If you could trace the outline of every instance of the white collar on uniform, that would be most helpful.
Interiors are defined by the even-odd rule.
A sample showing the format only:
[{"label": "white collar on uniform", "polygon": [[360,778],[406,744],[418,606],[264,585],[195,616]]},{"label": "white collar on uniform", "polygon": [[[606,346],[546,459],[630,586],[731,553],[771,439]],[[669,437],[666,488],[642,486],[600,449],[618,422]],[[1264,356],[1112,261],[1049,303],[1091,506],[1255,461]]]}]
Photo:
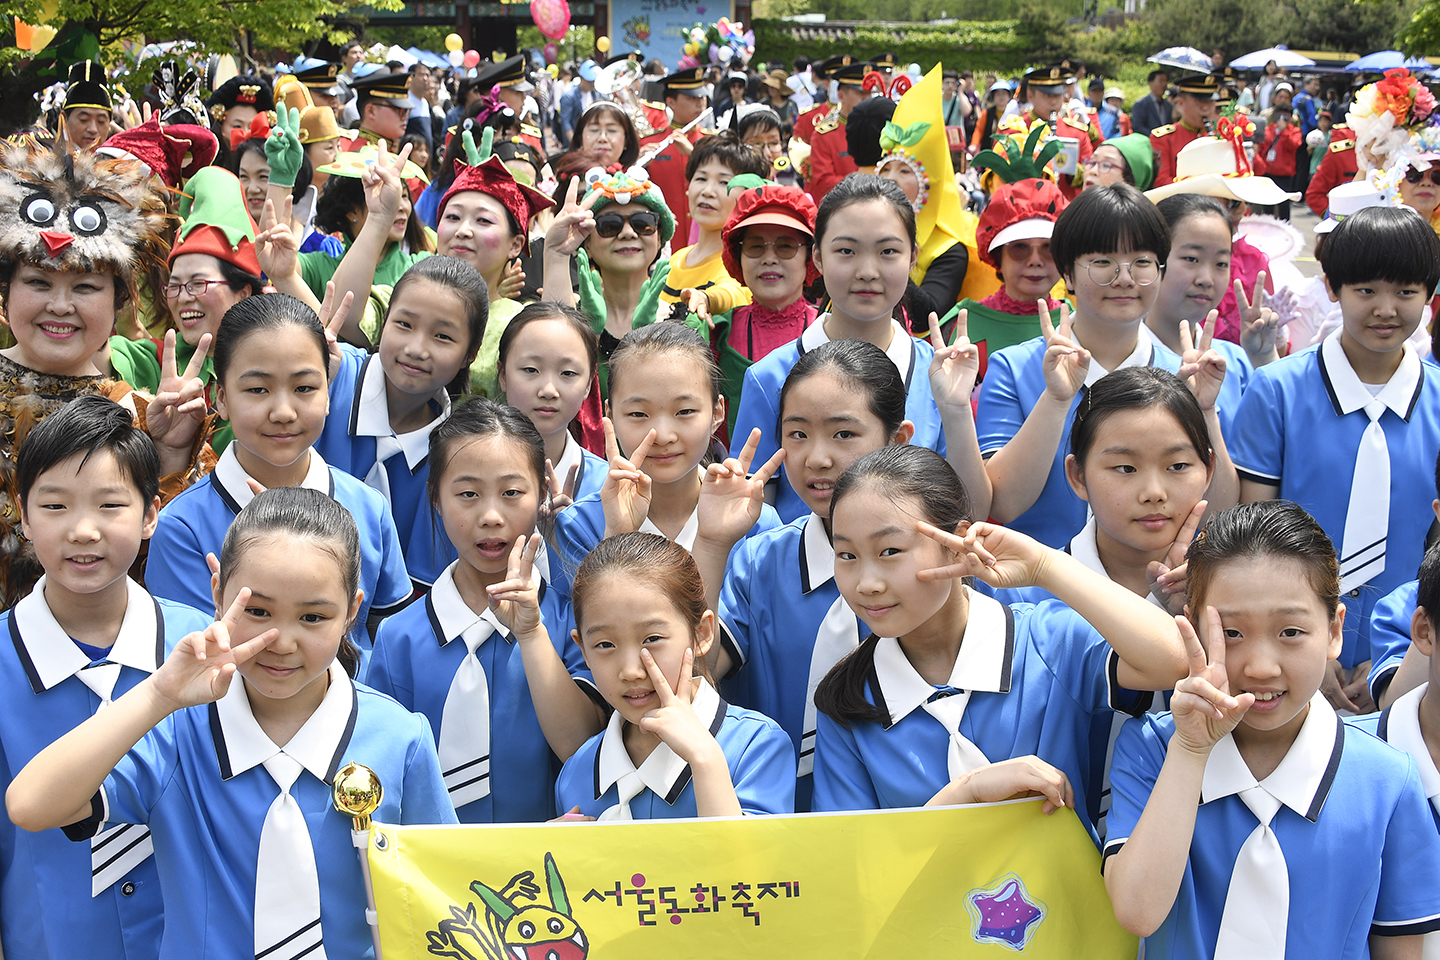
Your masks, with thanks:
[{"label": "white collar on uniform", "polygon": [[[659,743],[637,769],[623,743],[624,720],[619,710],[612,713],[597,751],[595,765],[595,798],[599,799],[626,774],[637,772],[645,786],[672,806],[691,779],[690,766],[665,743]],[[726,714],[726,704],[715,689],[702,678],[696,678],[692,708],[702,724],[706,726],[712,736],[717,736]]]},{"label": "white collar on uniform", "polygon": [[1436,808],[1440,811],[1440,774],[1422,734],[1418,712],[1420,702],[1429,686],[1428,682],[1396,699],[1382,718],[1382,738],[1391,745],[1411,755],[1417,763],[1421,784],[1426,796]]},{"label": "white collar on uniform", "polygon": [[[897,322],[891,319],[892,336],[885,352],[895,365],[908,390],[913,369],[914,346],[911,337]],[[803,331],[799,339],[800,354],[803,354],[831,341],[824,326],[829,316],[829,312],[822,314]]]},{"label": "white collar on uniform", "polygon": [[[574,489],[579,490],[582,483],[586,466],[583,449],[576,439],[567,430],[565,447],[558,462],[553,464],[555,474],[561,484],[564,484],[572,467],[576,469],[576,473]],[[552,497],[561,491],[552,491]]]},{"label": "white collar on uniform", "polygon": [[[962,691],[1009,692],[1014,652],[1014,622],[1010,608],[991,597],[967,589],[969,602],[969,615],[959,653],[946,685]],[[882,700],[889,717],[884,725],[887,729],[924,704],[937,690],[914,669],[895,638],[880,638],[875,649],[873,679],[878,700]]]},{"label": "white collar on uniform", "polygon": [[[689,551],[693,551],[693,547],[698,534],[698,503],[696,509],[692,513],[673,542]],[[647,517],[637,531],[662,536],[666,535]]]},{"label": "white collar on uniform", "polygon": [[[238,460],[235,450],[237,443],[232,442],[220,457],[212,474],[212,481],[217,491],[230,507],[238,514],[255,496],[247,482],[250,477]],[[310,461],[307,473],[299,486],[334,496],[333,481],[327,465],[318,452],[313,447],[308,450]]]},{"label": "white collar on uniform", "polygon": [[[1150,366],[1156,341],[1144,335],[1138,334],[1135,349],[1114,369],[1118,370],[1136,366]],[[1088,368],[1084,386],[1088,388],[1113,370],[1107,370],[1098,364],[1093,357]],[[1077,347],[1082,345],[1072,329],[1071,339]],[[1141,328],[1146,327],[1141,321]]]},{"label": "white collar on uniform", "polygon": [[813,512],[805,523],[800,544],[801,585],[802,593],[808,594],[834,578],[835,554],[821,518]]},{"label": "white collar on uniform", "polygon": [[1333,406],[1338,415],[1346,415],[1361,409],[1374,398],[1380,400],[1398,416],[1407,421],[1419,399],[1424,382],[1422,364],[1410,343],[1405,343],[1402,348],[1403,354],[1399,367],[1377,395],[1372,395],[1353,369],[1340,342],[1341,328],[1322,341],[1318,354],[1318,363]]},{"label": "white collar on uniform", "polygon": [[[1309,703],[1309,712],[1294,742],[1276,769],[1259,784],[1276,799],[1313,823],[1317,820],[1335,777],[1343,748],[1344,726],[1322,694],[1317,692]],[[1212,802],[1256,786],[1257,782],[1234,742],[1233,734],[1226,734],[1212,750],[1203,775],[1201,803]]]},{"label": "white collar on uniform", "polygon": [[[1098,554],[1097,522],[1092,512],[1090,512],[1085,525],[1079,533],[1067,544],[1066,551],[1088,569],[1112,580]],[[1155,605],[1163,607],[1153,594],[1147,594],[1145,598]]]},{"label": "white collar on uniform", "polygon": [[227,694],[210,705],[210,724],[222,778],[227,780],[267,761],[282,751],[323,782],[331,783],[354,729],[359,706],[354,685],[337,659],[329,667],[329,687],[321,704],[283,748],[274,743],[254,718],[243,678],[235,675]]},{"label": "white collar on uniform", "polygon": [[[46,579],[43,575],[30,594],[16,604],[11,613],[11,637],[34,692],[38,694],[57,685],[90,665],[90,660],[76,645],[56,619],[44,596]],[[164,660],[164,626],[156,602],[140,585],[127,578],[127,605],[116,640],[106,655],[106,661],[152,674]]]},{"label": "white collar on uniform", "polygon": [[442,646],[461,636],[466,630],[483,620],[489,623],[497,634],[512,643],[514,639],[491,609],[487,608],[483,613],[477,615],[462,597],[454,581],[454,573],[459,561],[455,561],[444,570],[434,583],[427,596],[427,613],[436,637]]},{"label": "white collar on uniform", "polygon": [[395,434],[390,424],[384,371],[377,354],[371,354],[363,363],[350,416],[350,431],[351,436],[395,437],[404,453],[407,464],[412,474],[428,457],[430,434],[451,414],[451,402],[445,388],[438,389],[432,398],[440,408],[440,414],[425,426],[405,434]]}]

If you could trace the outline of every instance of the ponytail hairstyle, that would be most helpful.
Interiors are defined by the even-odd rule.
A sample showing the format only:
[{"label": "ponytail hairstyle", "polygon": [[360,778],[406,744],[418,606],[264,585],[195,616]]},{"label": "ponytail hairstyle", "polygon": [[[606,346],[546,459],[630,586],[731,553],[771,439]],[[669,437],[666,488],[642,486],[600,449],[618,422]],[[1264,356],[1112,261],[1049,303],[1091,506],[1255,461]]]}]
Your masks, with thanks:
[{"label": "ponytail hairstyle", "polygon": [[625,335],[612,353],[608,365],[609,394],[612,398],[618,395],[617,384],[623,375],[642,375],[645,361],[658,354],[672,354],[687,357],[700,365],[711,388],[711,406],[723,395],[723,376],[706,339],[693,329],[678,323],[660,322],[636,329]]},{"label": "ponytail hairstyle", "polygon": [[1162,407],[1176,419],[1197,453],[1208,469],[1214,465],[1214,453],[1203,413],[1195,397],[1180,379],[1170,372],[1151,367],[1128,367],[1107,374],[1086,391],[1078,407],[1070,438],[1070,451],[1082,471],[1101,426],[1111,416],[1119,412]]},{"label": "ponytail hairstyle", "polygon": [[453,395],[463,394],[469,386],[469,368],[479,351],[487,325],[490,305],[487,286],[481,274],[468,262],[452,256],[434,255],[420,260],[408,269],[395,284],[381,326],[381,339],[391,311],[403,291],[413,280],[428,281],[453,293],[459,298],[463,306],[468,338],[465,353],[465,362],[446,389]]},{"label": "ponytail hairstyle", "polygon": [[510,321],[501,335],[498,346],[498,367],[504,369],[509,352],[520,332],[531,323],[544,320],[553,320],[565,322],[581,340],[589,363],[587,378],[594,376],[599,364],[599,337],[584,315],[577,309],[546,301],[538,301],[525,305]]},{"label": "ponytail hairstyle", "polygon": [[1215,198],[1204,194],[1179,193],[1165,198],[1156,203],[1156,208],[1166,222],[1172,234],[1180,222],[1189,217],[1210,214],[1225,220],[1228,229],[1229,214],[1225,205]]},{"label": "ponytail hairstyle", "polygon": [[879,200],[888,203],[900,218],[905,227],[912,251],[917,246],[917,230],[915,212],[903,190],[892,181],[874,174],[849,174],[826,194],[820,203],[816,217],[815,246],[819,248],[830,227],[830,221],[838,212],[853,204]]},{"label": "ponytail hairstyle", "polygon": [[1310,587],[1322,601],[1333,621],[1339,604],[1339,566],[1333,543],[1320,526],[1303,508],[1290,501],[1271,500],[1237,505],[1212,517],[1192,542],[1186,553],[1188,568],[1186,604],[1188,614],[1193,618],[1202,614],[1210,586],[1217,572],[1234,561],[1267,557],[1294,559],[1303,567]]},{"label": "ponytail hairstyle", "polygon": [[222,319],[215,339],[213,361],[216,378],[223,385],[234,354],[241,344],[253,334],[271,332],[287,326],[296,326],[310,334],[318,352],[320,369],[328,381],[329,348],[324,327],[311,307],[294,297],[279,292],[243,298],[229,308]]},{"label": "ponytail hairstyle", "polygon": [[882,349],[864,340],[843,339],[828,342],[803,354],[787,376],[780,393],[776,426],[776,442],[783,442],[783,425],[787,398],[811,376],[820,373],[829,373],[866,398],[868,409],[882,423],[887,441],[896,434],[905,420],[907,396],[904,384],[895,366]]},{"label": "ponytail hairstyle", "polygon": [[[228,579],[251,546],[261,540],[273,539],[288,543],[307,540],[334,558],[348,603],[352,602],[360,587],[361,553],[357,525],[349,511],[326,494],[303,487],[280,487],[261,491],[238,515],[225,536],[221,552],[219,582],[222,596]],[[346,623],[336,656],[352,679],[359,665],[358,654],[348,635],[354,624]]]},{"label": "ponytail hairstyle", "polygon": [[[861,457],[842,474],[833,491],[831,508],[832,532],[842,504],[856,489],[873,488],[908,513],[918,507],[915,517],[943,530],[954,531],[970,518],[970,507],[964,485],[944,458],[928,448],[906,445],[891,445]],[[874,654],[879,638],[874,633],[855,650],[839,661],[821,681],[813,698],[818,710],[846,728],[862,722],[888,723],[890,719],[883,707],[866,700],[866,688],[873,670]]]},{"label": "ponytail hairstyle", "polygon": [[[590,595],[606,577],[619,576],[655,587],[663,593],[690,629],[692,642],[708,608],[702,579],[690,552],[661,535],[633,531],[604,539],[586,555],[573,579],[572,594],[576,632],[583,638],[585,613]],[[703,657],[696,655],[693,670],[714,683]]]},{"label": "ponytail hairstyle", "polygon": [[431,433],[429,458],[430,470],[427,480],[427,493],[432,509],[438,512],[442,486],[446,472],[459,447],[469,440],[502,437],[517,445],[534,477],[542,503],[548,495],[544,442],[530,419],[514,408],[481,396],[456,405],[450,416],[437,425]]}]

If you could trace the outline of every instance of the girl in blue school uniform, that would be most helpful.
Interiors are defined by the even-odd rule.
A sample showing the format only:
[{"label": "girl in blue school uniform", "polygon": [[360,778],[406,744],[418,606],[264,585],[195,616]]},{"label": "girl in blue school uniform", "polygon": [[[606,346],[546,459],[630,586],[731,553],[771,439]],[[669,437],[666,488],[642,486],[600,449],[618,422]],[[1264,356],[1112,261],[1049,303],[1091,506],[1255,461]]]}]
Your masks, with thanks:
[{"label": "girl in blue school uniform", "polygon": [[555,513],[577,500],[598,493],[609,471],[608,462],[585,449],[577,438],[580,410],[593,402],[592,412],[598,413],[598,387],[599,337],[580,311],[554,303],[539,302],[526,305],[510,322],[500,337],[498,381],[508,403],[530,419],[544,442],[544,458],[552,475],[546,513]]},{"label": "girl in blue school uniform", "polygon": [[329,406],[326,330],[310,307],[284,294],[268,294],[244,299],[227,311],[214,351],[218,390],[216,408],[231,422],[235,437],[212,472],[162,509],[149,554],[147,585],[155,595],[208,610],[214,602],[206,587],[210,574],[205,555],[218,552],[235,517],[253,498],[252,482],[263,488],[302,486],[332,496],[354,516],[360,531],[362,606],[350,635],[361,655],[361,678],[372,646],[367,617],[382,618],[408,600],[412,592],[396,527],[383,495],[341,470],[331,468],[311,445],[321,434]]},{"label": "girl in blue school uniform", "polygon": [[1440,928],[1440,839],[1414,759],[1341,722],[1320,690],[1327,663],[1340,655],[1347,612],[1339,594],[1339,571],[1334,546],[1317,522],[1292,502],[1269,501],[1238,506],[1211,519],[1188,551],[1187,615],[1200,629],[1178,618],[1188,651],[1188,676],[1175,685],[1171,712],[1128,721],[1117,743],[1111,773],[1114,795],[1105,854],[1105,882],[1120,925],[1144,939],[1147,959],[1420,957],[1420,936]]},{"label": "girl in blue school uniform", "polygon": [[[814,767],[814,810],[840,811],[968,802],[977,798],[972,780],[1008,782],[1012,774],[1030,776],[1037,762],[1059,771],[1074,790],[1073,805],[1089,829],[1099,792],[1094,769],[1092,730],[1122,701],[1123,690],[1163,689],[1184,673],[1183,649],[1172,617],[1069,556],[1001,526],[967,522],[965,491],[944,459],[924,448],[891,445],[860,459],[843,474],[832,496],[831,529],[839,594],[874,632],[822,680],[814,695],[819,716]],[[1036,584],[1061,599],[1037,605],[1005,605],[957,580],[974,574],[994,588]],[[992,773],[986,768],[1029,757]]]},{"label": "girl in blue school uniform", "polygon": [[1339,549],[1342,594],[1347,607],[1344,650],[1329,666],[1325,689],[1334,704],[1373,711],[1365,681],[1371,664],[1370,619],[1376,602],[1413,577],[1423,555],[1424,533],[1433,521],[1430,503],[1440,439],[1440,369],[1421,362],[1409,341],[1440,278],[1440,241],[1422,218],[1407,208],[1372,207],[1345,218],[1327,237],[1320,254],[1327,290],[1341,308],[1341,326],[1319,344],[1259,369],[1243,400],[1228,443],[1240,477],[1242,503],[1281,498],[1294,501],[1312,515]]},{"label": "girl in blue school uniform", "polygon": [[409,823],[455,823],[427,721],[350,678],[357,659],[346,632],[362,609],[362,550],[357,526],[346,508],[322,493],[298,486],[261,492],[230,526],[212,582],[212,605],[224,615],[202,632],[188,633],[156,672],[39,754],[15,779],[6,795],[10,819],[27,831],[65,826],[71,838],[88,837],[109,824],[149,825],[167,914],[158,956],[163,960],[299,957],[321,948],[331,957],[373,957],[364,878],[351,841],[352,822],[333,807],[333,780],[352,761],[371,768],[384,789],[376,820]]},{"label": "girl in blue school uniform", "polygon": [[[204,628],[211,618],[181,604],[155,600],[126,575],[158,515],[159,464],[154,445],[123,407],[101,396],[75,398],[29,433],[18,458],[15,481],[26,534],[45,573],[32,592],[0,618],[0,695],[7,707],[0,714],[0,791],[44,747],[152,674],[183,634]],[[117,826],[92,857],[90,846],[72,843],[57,829],[28,834],[0,817],[0,954],[31,960],[52,960],[79,955],[154,956],[159,949],[164,907],[148,832],[141,826]]]},{"label": "girl in blue school uniform", "polygon": [[1086,507],[1067,482],[1064,466],[1073,417],[1086,389],[1110,371],[1131,366],[1156,366],[1174,373],[1180,368],[1181,358],[1142,332],[1143,319],[1155,304],[1171,242],[1169,228],[1153,203],[1124,183],[1085,191],[1059,215],[1051,241],[1051,251],[1075,303],[1075,314],[1062,302],[1060,326],[1052,328],[1046,310],[1041,310],[1042,337],[1000,350],[990,358],[976,414],[980,452],[985,459],[991,518],[1053,547],[1061,548],[1086,525]]},{"label": "girl in blue school uniform", "polygon": [[795,756],[787,733],[766,716],[727,704],[710,682],[703,664],[715,637],[715,616],[706,604],[700,574],[688,552],[663,536],[637,532],[604,539],[585,559],[574,580],[576,627],[573,634],[598,689],[613,711],[607,726],[566,761],[555,787],[557,809],[567,810],[566,819],[633,820],[793,813]]},{"label": "girl in blue school uniform", "polygon": [[409,576],[418,589],[427,589],[454,556],[436,529],[425,492],[429,469],[428,455],[430,434],[451,413],[451,395],[465,391],[469,366],[481,346],[490,302],[482,276],[465,262],[452,257],[435,256],[416,263],[396,283],[380,330],[378,351],[373,354],[347,344],[339,344],[340,361],[329,386],[331,411],[313,449],[333,468],[347,473],[380,492],[390,506]]},{"label": "girl in blue school uniform", "polygon": [[[572,624],[568,599],[548,585],[549,557],[535,528],[547,495],[544,447],[532,423],[516,410],[482,398],[463,403],[430,436],[429,506],[436,512],[459,557],[439,575],[428,595],[381,624],[367,683],[429,719],[452,801],[462,822],[544,821],[553,817],[553,786],[561,762],[604,725],[598,703],[571,679],[574,673],[590,688],[579,649],[567,641]],[[529,606],[501,599],[517,589],[536,594]]]},{"label": "girl in blue school uniform", "polygon": [[[826,342],[801,356],[788,375],[778,399],[778,435],[788,463],[787,481],[811,511],[808,516],[746,541],[730,555],[717,607],[719,642],[712,650],[716,673],[724,679],[724,692],[734,702],[772,717],[789,733],[798,756],[797,810],[810,810],[816,715],[813,689],[835,663],[859,644],[864,629],[839,594],[834,579],[835,555],[829,539],[830,501],[835,484],[853,461],[886,445],[909,443],[915,426],[905,418],[906,390],[898,372],[882,349],[859,339]],[[931,365],[945,382],[954,379],[966,405],[978,362],[976,349],[957,346],[938,349]]]},{"label": "girl in blue school uniform", "polygon": [[[557,515],[554,531],[560,570],[552,563],[553,582],[566,584],[588,552],[605,537],[636,530],[664,535],[692,553],[708,539],[701,522],[705,502],[718,504],[735,494],[749,521],[742,536],[753,536],[781,525],[770,505],[753,503],[743,471],[737,478],[724,469],[726,484],[706,475],[714,433],[725,421],[722,376],[705,338],[683,324],[657,323],[629,332],[609,358],[609,415],[603,422],[609,454],[609,472],[599,492],[576,501]],[[701,567],[716,591],[723,576],[725,555]],[[774,473],[779,461],[774,459],[762,469],[761,485]]]},{"label": "girl in blue school uniform", "polygon": [[[906,417],[915,425],[912,443],[944,452],[946,439],[927,371],[934,350],[930,343],[913,338],[893,317],[917,257],[915,214],[902,190],[884,178],[855,174],[842,181],[823,198],[817,213],[813,259],[823,279],[830,305],[797,340],[770,353],[745,372],[731,443],[732,454],[738,455],[755,428],[763,431],[755,456],[763,463],[780,447],[771,432],[777,420],[779,393],[789,371],[803,354],[831,340],[863,339],[877,346],[893,361],[907,389]],[[789,484],[776,477],[773,500],[781,520],[788,522],[807,516],[810,508]]]}]

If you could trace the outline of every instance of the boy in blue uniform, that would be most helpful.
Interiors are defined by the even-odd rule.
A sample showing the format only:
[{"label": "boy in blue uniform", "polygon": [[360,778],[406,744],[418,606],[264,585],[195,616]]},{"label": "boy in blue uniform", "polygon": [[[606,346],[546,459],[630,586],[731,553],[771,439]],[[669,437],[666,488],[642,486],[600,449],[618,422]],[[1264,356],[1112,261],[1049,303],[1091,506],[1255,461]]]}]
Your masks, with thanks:
[{"label": "boy in blue uniform", "polygon": [[[1434,758],[1440,751],[1440,682],[1436,682],[1437,665],[1434,655],[1435,641],[1440,632],[1440,550],[1434,547],[1427,552],[1415,584],[1415,596],[1421,599],[1413,614],[1411,629],[1415,649],[1428,659],[1428,679],[1414,689],[1402,694],[1382,713],[1351,720],[1353,725],[1376,735],[1381,739],[1410,755],[1417,767],[1421,786],[1430,804],[1436,827],[1440,830],[1440,772]],[[1432,932],[1425,935],[1425,955],[1431,956],[1440,951],[1440,933]]]},{"label": "boy in blue uniform", "polygon": [[[77,399],[44,421],[28,436],[18,462],[17,479],[24,528],[46,573],[31,594],[0,618],[0,631],[10,640],[0,648],[0,762],[0,790],[40,750],[154,672],[181,635],[205,626],[209,617],[180,604],[154,599],[125,575],[158,521],[159,465],[155,447],[126,410],[106,398],[91,396]],[[31,960],[89,955],[122,958],[154,957],[164,924],[163,905],[148,829],[125,825],[98,839],[94,848],[71,843],[59,830],[22,833],[5,817],[0,832],[0,955]]]},{"label": "boy in blue uniform", "polygon": [[1187,611],[1201,624],[1204,645],[1185,619],[1179,619],[1189,653],[1189,676],[1176,685],[1171,712],[1127,722],[1115,746],[1105,876],[1117,919],[1127,930],[1144,937],[1147,958],[1341,958],[1419,956],[1417,937],[1440,928],[1440,841],[1413,759],[1342,723],[1319,690],[1327,664],[1342,651],[1344,611],[1333,544],[1315,521],[1294,504],[1273,501],[1237,506],[1214,517],[1188,551]]},{"label": "boy in blue uniform", "polygon": [[1423,534],[1432,521],[1428,493],[1440,445],[1440,370],[1422,363],[1408,341],[1440,279],[1440,240],[1420,216],[1406,209],[1372,207],[1346,218],[1327,238],[1321,257],[1327,291],[1342,311],[1342,327],[1318,345],[1258,370],[1243,400],[1228,444],[1241,481],[1241,503],[1278,498],[1293,500],[1312,514],[1339,549],[1341,588],[1347,607],[1344,648],[1326,683],[1327,694],[1335,686],[1349,685],[1366,702],[1355,705],[1373,710],[1363,684],[1371,662],[1370,621],[1375,602],[1405,582],[1421,562]]}]

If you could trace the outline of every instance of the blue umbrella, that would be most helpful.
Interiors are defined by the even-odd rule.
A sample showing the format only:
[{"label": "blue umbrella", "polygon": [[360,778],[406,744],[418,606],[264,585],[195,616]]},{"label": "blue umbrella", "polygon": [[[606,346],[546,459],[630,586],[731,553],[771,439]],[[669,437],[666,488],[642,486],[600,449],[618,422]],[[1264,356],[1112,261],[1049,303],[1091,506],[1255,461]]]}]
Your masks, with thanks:
[{"label": "blue umbrella", "polygon": [[1380,72],[1401,67],[1413,70],[1425,70],[1432,69],[1434,65],[1422,58],[1406,58],[1400,51],[1390,50],[1369,54],[1345,66],[1347,72]]},{"label": "blue umbrella", "polygon": [[1213,69],[1212,59],[1194,47],[1182,47],[1167,48],[1148,58],[1149,62],[1194,72],[1207,73]]}]

